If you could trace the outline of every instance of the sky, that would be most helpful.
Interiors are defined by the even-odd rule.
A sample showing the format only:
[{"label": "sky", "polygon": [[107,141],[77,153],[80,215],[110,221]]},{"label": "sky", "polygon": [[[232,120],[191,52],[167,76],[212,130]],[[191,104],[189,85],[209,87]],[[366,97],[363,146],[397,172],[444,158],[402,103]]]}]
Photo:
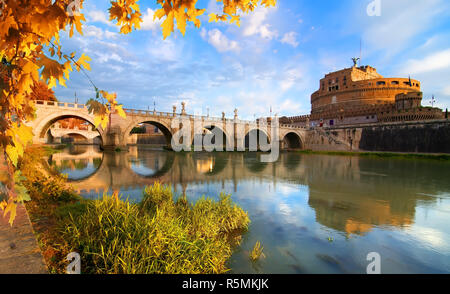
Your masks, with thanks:
[{"label": "sky", "polygon": [[[297,116],[311,113],[310,95],[319,88],[319,80],[327,73],[352,66],[352,57],[362,56],[361,64],[374,66],[385,77],[409,77],[421,81],[424,94],[423,106],[429,106],[432,95],[436,99],[435,107],[450,108],[450,0],[324,0],[320,1],[300,0],[278,0],[275,8],[258,8],[251,14],[242,16],[240,27],[227,23],[208,23],[208,13],[220,13],[220,4],[213,0],[199,0],[197,7],[207,9],[201,18],[201,28],[196,28],[189,22],[185,37],[178,30],[164,41],[159,20],[153,21],[153,14],[159,7],[154,0],[143,0],[139,2],[143,16],[142,28],[126,35],[119,34],[119,27],[109,20],[110,0],[86,1],[82,10],[86,19],[83,29],[83,36],[76,34],[71,38],[64,32],[60,35],[64,52],[76,52],[78,57],[83,53],[92,58],[89,75],[99,89],[117,93],[119,102],[126,108],[154,110],[172,112],[172,106],[176,105],[179,111],[184,100],[187,113],[209,115],[220,117],[222,112],[232,118],[237,107],[240,119],[252,119],[273,114],[280,116]],[[81,103],[95,96],[94,89],[84,75],[75,71],[71,75],[66,87],[58,86],[54,92],[60,101],[74,102],[75,93]],[[373,6],[367,7],[378,1],[380,6]]]}]

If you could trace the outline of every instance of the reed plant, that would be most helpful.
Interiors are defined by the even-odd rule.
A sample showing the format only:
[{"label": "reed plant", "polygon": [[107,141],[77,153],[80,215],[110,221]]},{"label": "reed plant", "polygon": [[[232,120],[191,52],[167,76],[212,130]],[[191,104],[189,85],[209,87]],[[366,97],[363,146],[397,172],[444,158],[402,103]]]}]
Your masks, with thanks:
[{"label": "reed plant", "polygon": [[76,217],[70,217],[64,227],[63,236],[73,251],[80,252],[82,259],[82,270],[86,273],[113,274],[148,274],[152,273],[163,274],[216,274],[228,272],[227,262],[236,246],[235,238],[230,238],[236,234],[241,234],[247,230],[249,222],[248,214],[232,203],[230,196],[221,195],[219,201],[202,198],[194,204],[189,203],[185,197],[174,199],[171,187],[157,183],[145,189],[142,201],[137,205],[105,194],[102,199],[88,203],[85,213]]},{"label": "reed plant", "polygon": [[258,241],[257,241],[252,251],[251,251],[249,256],[251,261],[255,262],[261,259],[261,258],[265,258],[265,254],[263,252],[263,248],[260,242]]}]

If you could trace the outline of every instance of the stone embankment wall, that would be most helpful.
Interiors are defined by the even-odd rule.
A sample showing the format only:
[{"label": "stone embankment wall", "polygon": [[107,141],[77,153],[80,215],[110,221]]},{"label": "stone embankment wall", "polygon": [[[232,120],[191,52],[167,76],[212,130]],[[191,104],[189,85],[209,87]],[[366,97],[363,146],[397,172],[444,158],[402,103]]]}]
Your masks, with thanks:
[{"label": "stone embankment wall", "polygon": [[160,145],[165,145],[167,144],[166,139],[164,135],[146,134],[134,134],[129,136],[127,144],[132,145]]},{"label": "stone embankment wall", "polygon": [[309,130],[305,144],[305,149],[317,151],[377,151],[400,152],[437,153],[450,153],[450,120],[438,120],[436,121],[406,122],[345,126],[330,128],[317,128]]}]

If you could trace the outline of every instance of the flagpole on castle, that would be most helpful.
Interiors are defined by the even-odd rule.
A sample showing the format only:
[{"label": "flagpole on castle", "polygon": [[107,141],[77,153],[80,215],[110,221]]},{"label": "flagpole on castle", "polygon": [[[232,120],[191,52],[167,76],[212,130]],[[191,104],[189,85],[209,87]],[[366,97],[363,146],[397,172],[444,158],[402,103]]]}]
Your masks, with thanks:
[{"label": "flagpole on castle", "polygon": [[432,106],[432,108],[434,108],[434,104],[436,101],[434,96],[433,94],[431,101],[430,102]]}]

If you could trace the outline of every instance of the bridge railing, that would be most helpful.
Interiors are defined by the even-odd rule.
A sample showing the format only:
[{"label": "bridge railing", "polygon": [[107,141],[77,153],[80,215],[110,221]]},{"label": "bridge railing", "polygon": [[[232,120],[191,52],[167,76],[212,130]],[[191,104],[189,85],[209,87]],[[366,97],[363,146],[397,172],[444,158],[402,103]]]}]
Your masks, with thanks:
[{"label": "bridge railing", "polygon": [[62,107],[78,109],[87,109],[87,107],[85,104],[81,104],[68,102],[48,101],[41,100],[37,100],[36,99],[35,104],[40,105],[51,106],[58,107]]}]

